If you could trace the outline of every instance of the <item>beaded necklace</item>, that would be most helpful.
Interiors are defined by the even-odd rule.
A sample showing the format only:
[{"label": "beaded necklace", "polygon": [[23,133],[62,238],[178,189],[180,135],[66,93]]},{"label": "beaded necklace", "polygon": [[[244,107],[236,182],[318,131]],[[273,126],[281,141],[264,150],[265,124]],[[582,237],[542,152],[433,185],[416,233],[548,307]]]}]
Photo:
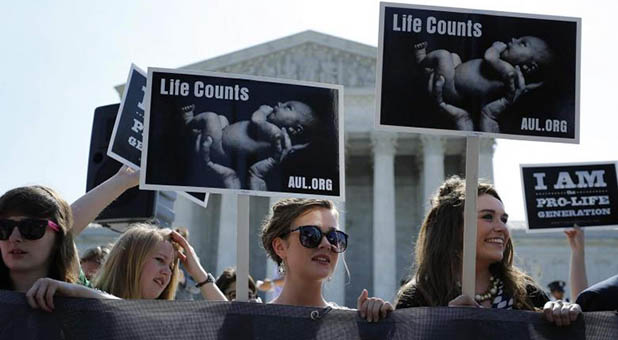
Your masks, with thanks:
[{"label": "beaded necklace", "polygon": [[474,298],[476,302],[480,303],[486,300],[490,299],[497,294],[498,288],[498,287],[502,281],[501,279],[497,277],[491,276],[490,279],[491,285],[490,287],[485,293],[481,294],[476,294]]}]

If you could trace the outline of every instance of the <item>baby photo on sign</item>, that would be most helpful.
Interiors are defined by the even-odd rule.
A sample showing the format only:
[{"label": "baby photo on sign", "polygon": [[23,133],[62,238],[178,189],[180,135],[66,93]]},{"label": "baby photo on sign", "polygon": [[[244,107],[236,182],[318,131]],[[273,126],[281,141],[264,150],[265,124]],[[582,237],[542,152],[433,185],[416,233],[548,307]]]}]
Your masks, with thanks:
[{"label": "baby photo on sign", "polygon": [[379,64],[379,126],[399,127],[404,130],[425,129],[438,129],[463,134],[468,130],[509,138],[549,140],[578,143],[578,96],[579,20],[519,14],[491,14],[479,11],[382,4]]},{"label": "baby photo on sign", "polygon": [[257,194],[268,195],[275,192],[341,197],[343,181],[342,147],[340,131],[342,89],[338,86],[306,83],[202,72],[159,69],[149,69],[147,116],[147,143],[145,150],[147,157],[143,157],[144,186],[152,188],[215,192],[223,190],[249,190]]}]

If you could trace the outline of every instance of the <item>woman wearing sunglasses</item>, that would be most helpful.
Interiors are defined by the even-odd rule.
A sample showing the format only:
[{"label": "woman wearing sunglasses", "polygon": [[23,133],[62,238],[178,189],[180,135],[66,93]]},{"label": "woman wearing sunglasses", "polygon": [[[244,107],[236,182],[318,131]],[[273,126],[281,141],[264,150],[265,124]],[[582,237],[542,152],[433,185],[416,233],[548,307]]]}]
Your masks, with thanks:
[{"label": "woman wearing sunglasses", "polygon": [[[71,210],[67,202],[51,189],[42,186],[19,187],[9,191],[0,197],[0,250],[1,254],[0,269],[0,289],[12,290],[27,293],[28,300],[31,305],[36,306],[35,297],[31,294],[43,278],[50,278],[60,282],[74,283],[79,281],[80,272],[79,267],[79,261],[70,228],[72,223],[72,217]],[[90,297],[99,297],[102,293],[84,287],[83,295]]]},{"label": "woman wearing sunglasses", "polygon": [[[281,294],[270,303],[301,306],[330,307],[339,308],[335,304],[327,302],[324,298],[322,292],[322,286],[324,282],[334,271],[340,254],[345,251],[347,247],[348,235],[338,229],[338,213],[332,201],[313,199],[286,199],[278,202],[272,207],[272,215],[262,224],[262,243],[269,256],[277,263],[284,275],[284,282]],[[390,303],[374,297],[369,298],[367,290],[363,290],[358,300],[357,308],[361,316],[369,321],[377,321],[387,316],[389,311],[393,309]]]}]

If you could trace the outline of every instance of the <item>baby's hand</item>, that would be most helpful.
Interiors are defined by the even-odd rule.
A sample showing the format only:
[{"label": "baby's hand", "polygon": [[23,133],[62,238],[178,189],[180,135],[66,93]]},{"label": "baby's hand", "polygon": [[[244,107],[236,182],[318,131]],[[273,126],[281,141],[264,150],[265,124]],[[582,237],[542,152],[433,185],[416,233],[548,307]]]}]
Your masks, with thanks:
[{"label": "baby's hand", "polygon": [[500,53],[506,49],[507,47],[508,46],[504,43],[500,41],[497,41],[492,44],[492,48],[496,49],[499,53]]},{"label": "baby's hand", "polygon": [[273,112],[273,107],[272,107],[268,105],[261,105],[259,109],[261,111],[267,114],[271,114],[269,113]]}]

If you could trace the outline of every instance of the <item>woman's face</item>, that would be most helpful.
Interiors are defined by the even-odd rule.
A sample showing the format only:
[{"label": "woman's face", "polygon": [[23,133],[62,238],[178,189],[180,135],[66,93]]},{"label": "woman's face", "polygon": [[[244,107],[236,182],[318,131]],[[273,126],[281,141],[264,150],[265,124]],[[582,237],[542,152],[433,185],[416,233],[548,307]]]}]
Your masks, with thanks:
[{"label": "woman's face", "polygon": [[158,298],[168,285],[171,279],[175,259],[173,245],[167,241],[160,241],[150,251],[143,265],[140,277],[140,283],[141,299],[154,299]]},{"label": "woman's face", "polygon": [[485,194],[478,197],[477,208],[477,244],[476,259],[477,263],[486,264],[488,265],[502,260],[505,248],[510,236],[509,232],[506,226],[508,216],[505,212],[502,202],[493,196]]},{"label": "woman's face", "polygon": [[[283,240],[283,247],[281,257],[284,261],[286,265],[286,277],[294,276],[301,279],[310,281],[321,280],[328,278],[334,270],[338,259],[338,254],[333,250],[334,248],[323,235],[317,248],[307,248],[300,243],[299,230],[289,234],[286,240]],[[318,226],[324,234],[334,229],[338,229],[338,216],[334,210],[323,208],[315,208],[298,217],[291,223],[290,230],[293,230],[301,226],[307,226],[311,225]]]},{"label": "woman's face", "polygon": [[[49,267],[52,258],[51,254],[54,247],[56,232],[49,227],[45,227],[45,232],[41,238],[34,240],[29,240],[22,236],[17,226],[15,226],[9,236],[8,240],[0,240],[0,249],[3,261],[7,267],[12,272],[20,272],[25,273],[40,272],[42,276],[48,275]],[[3,216],[2,218],[16,221],[20,221],[32,217],[22,216]]]}]

